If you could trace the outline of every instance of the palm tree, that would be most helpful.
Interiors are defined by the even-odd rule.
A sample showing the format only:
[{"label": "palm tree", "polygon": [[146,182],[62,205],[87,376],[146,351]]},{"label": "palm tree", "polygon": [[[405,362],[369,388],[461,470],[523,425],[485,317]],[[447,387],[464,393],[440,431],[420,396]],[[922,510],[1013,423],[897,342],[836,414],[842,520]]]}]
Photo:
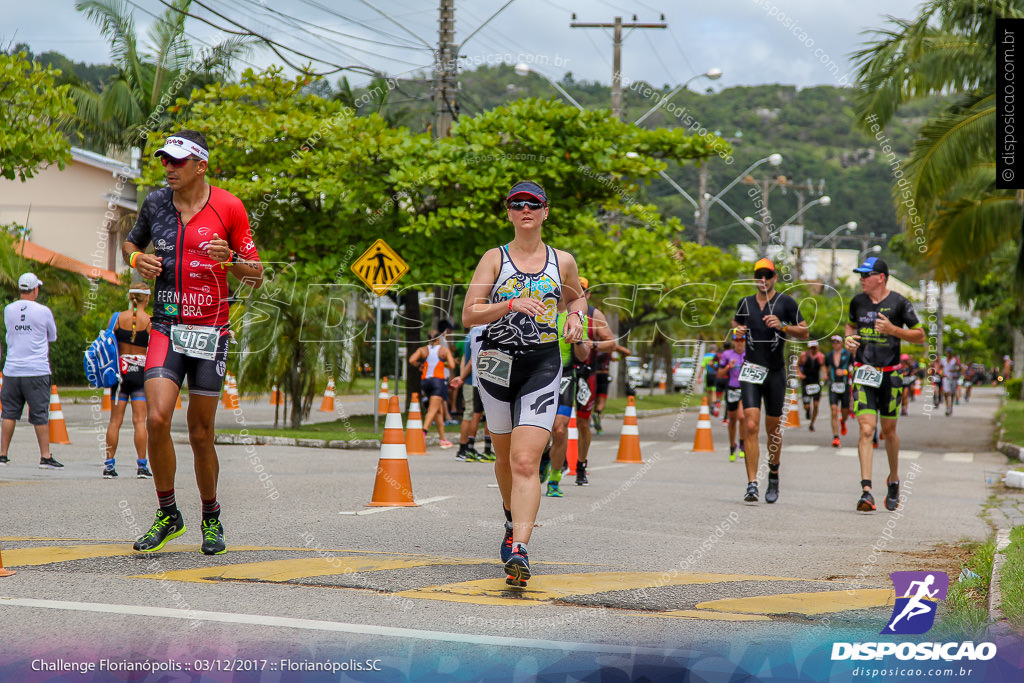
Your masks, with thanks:
[{"label": "palm tree", "polygon": [[97,93],[80,81],[71,85],[77,111],[70,123],[88,144],[104,152],[111,146],[121,149],[143,145],[147,132],[166,128],[171,118],[169,109],[179,97],[187,98],[191,90],[228,77],[233,60],[248,52],[254,43],[252,38],[233,36],[198,53],[185,35],[185,22],[192,0],[174,0],[147,32],[148,45],[141,45],[128,4],[122,0],[88,0],[76,3],[76,8],[99,26],[103,35],[111,42],[111,51],[118,73]]},{"label": "palm tree", "polygon": [[[873,124],[884,127],[903,105],[928,97],[943,96],[952,99],[922,126],[905,169],[907,184],[893,186],[898,215],[910,232],[921,225],[928,244],[923,260],[941,281],[954,281],[987,260],[999,246],[1012,239],[1023,247],[1022,193],[995,188],[995,148],[996,90],[995,25],[999,18],[1024,18],[1024,0],[928,0],[914,20],[890,18],[893,28],[875,30],[877,38],[853,56],[858,68],[856,105],[860,125],[867,131]],[[1017,286],[1024,292],[1024,250],[1016,261]]]}]

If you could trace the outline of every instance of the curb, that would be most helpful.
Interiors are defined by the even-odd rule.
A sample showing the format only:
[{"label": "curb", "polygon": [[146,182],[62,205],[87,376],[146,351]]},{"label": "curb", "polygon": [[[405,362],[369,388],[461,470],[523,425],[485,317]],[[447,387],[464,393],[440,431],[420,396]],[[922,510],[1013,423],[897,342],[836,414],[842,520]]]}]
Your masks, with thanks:
[{"label": "curb", "polygon": [[1004,552],[1010,544],[1010,530],[1003,528],[998,528],[996,535],[996,545],[989,585],[988,616],[990,622],[989,633],[995,636],[1006,636],[1012,634],[1012,631],[1005,622],[1005,616],[1001,609],[1002,598],[1000,582],[1000,572],[1006,557]]},{"label": "curb", "polygon": [[1024,461],[1024,448],[1015,444],[1003,442],[999,441],[997,444],[996,448],[1006,456],[1019,462]]}]

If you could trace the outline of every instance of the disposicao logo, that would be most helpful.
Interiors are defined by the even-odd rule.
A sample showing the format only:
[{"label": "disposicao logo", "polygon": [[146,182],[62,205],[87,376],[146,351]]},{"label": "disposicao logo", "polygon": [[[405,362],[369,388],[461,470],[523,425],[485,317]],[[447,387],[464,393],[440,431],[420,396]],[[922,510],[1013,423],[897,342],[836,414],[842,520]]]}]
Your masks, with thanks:
[{"label": "disposicao logo", "polygon": [[[917,635],[927,633],[934,624],[938,603],[946,599],[950,579],[944,572],[894,572],[890,574],[895,590],[896,597],[892,614],[880,635]],[[997,655],[997,646],[989,642],[976,643],[969,642],[879,642],[833,643],[831,660],[878,660],[894,655],[898,660],[937,661],[988,661]]]},{"label": "disposicao logo", "polygon": [[891,618],[880,634],[925,634],[933,625],[939,601],[945,600],[947,594],[949,581],[948,575],[943,572],[892,572],[890,576],[894,584],[896,599]]}]

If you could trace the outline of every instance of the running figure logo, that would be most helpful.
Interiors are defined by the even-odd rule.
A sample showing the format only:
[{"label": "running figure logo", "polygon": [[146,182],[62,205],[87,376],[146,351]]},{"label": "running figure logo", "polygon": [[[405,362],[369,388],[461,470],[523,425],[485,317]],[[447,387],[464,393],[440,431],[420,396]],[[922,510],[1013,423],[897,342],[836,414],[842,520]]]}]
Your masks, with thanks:
[{"label": "running figure logo", "polygon": [[946,598],[949,580],[948,575],[942,572],[892,572],[891,576],[897,596],[890,621],[880,634],[924,634],[933,626],[939,601]]}]

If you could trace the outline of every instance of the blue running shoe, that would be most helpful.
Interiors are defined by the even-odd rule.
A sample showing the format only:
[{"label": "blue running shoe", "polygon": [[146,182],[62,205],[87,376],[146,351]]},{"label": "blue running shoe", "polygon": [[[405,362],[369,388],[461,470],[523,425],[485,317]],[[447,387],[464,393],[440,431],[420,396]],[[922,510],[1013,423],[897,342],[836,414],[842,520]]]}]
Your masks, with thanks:
[{"label": "blue running shoe", "polygon": [[508,562],[512,555],[513,539],[513,527],[511,522],[505,521],[505,534],[500,549],[500,558],[503,563]]},{"label": "blue running shoe", "polygon": [[525,548],[521,547],[513,553],[509,559],[505,564],[505,570],[508,576],[505,582],[509,585],[523,587],[531,576],[527,552]]}]

